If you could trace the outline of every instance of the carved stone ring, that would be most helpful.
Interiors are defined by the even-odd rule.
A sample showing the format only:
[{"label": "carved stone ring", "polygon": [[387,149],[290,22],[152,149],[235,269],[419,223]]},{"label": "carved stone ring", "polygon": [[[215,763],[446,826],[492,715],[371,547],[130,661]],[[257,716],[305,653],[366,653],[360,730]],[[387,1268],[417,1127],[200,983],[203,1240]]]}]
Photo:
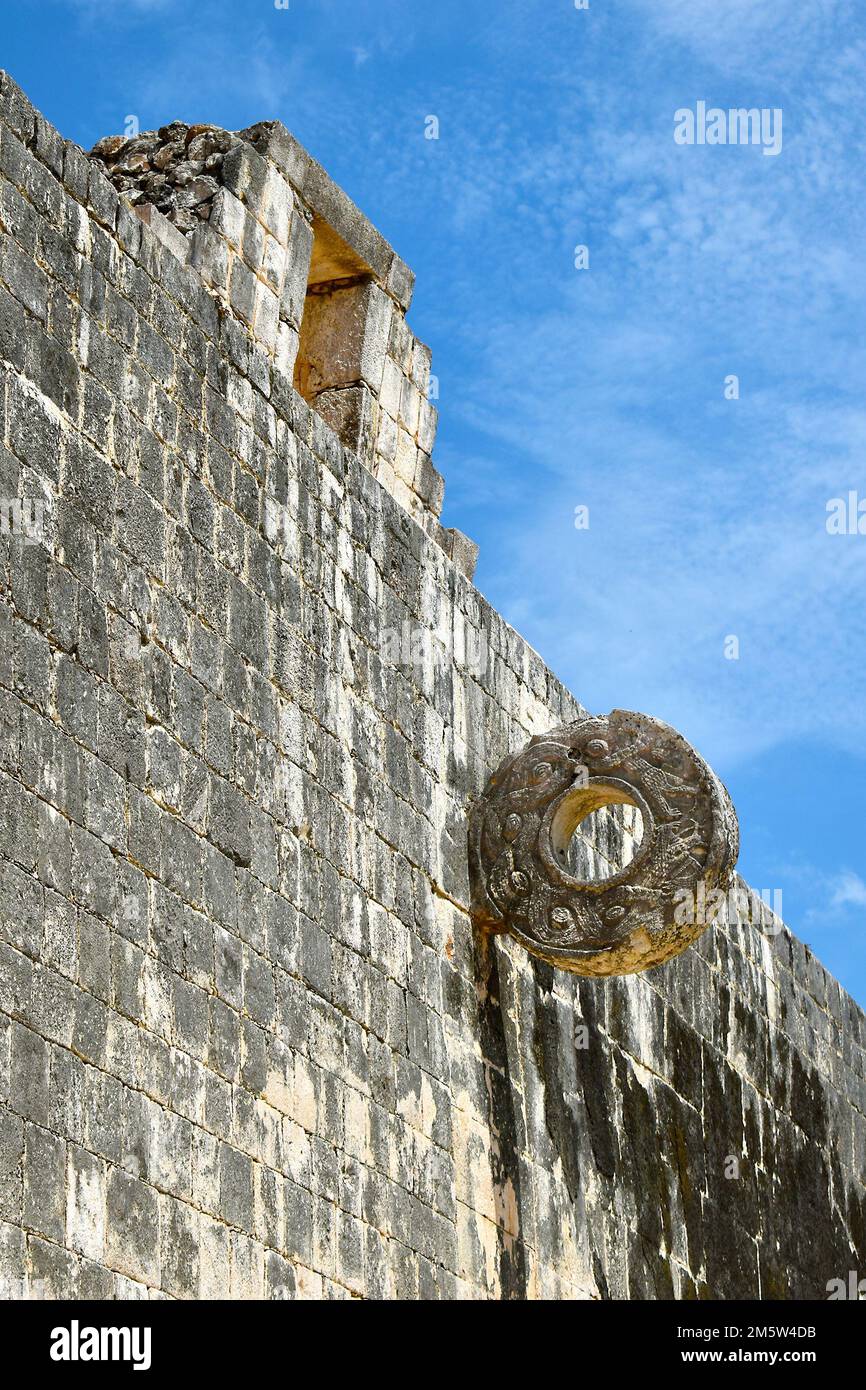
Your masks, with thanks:
[{"label": "carved stone ring", "polygon": [[[591,716],[531,739],[523,750],[506,758],[490,779],[470,818],[470,872],[473,920],[484,930],[510,933],[533,954],[561,968],[591,976],[634,973],[662,963],[685,949],[714,918],[706,904],[730,889],[738,851],[738,821],[726,788],[688,742],[671,727],[647,715],[617,710],[606,716]],[[567,858],[568,845],[581,821],[592,812],[613,803],[637,807],[642,821],[642,839],[630,861],[604,878],[584,879],[572,875]]]}]

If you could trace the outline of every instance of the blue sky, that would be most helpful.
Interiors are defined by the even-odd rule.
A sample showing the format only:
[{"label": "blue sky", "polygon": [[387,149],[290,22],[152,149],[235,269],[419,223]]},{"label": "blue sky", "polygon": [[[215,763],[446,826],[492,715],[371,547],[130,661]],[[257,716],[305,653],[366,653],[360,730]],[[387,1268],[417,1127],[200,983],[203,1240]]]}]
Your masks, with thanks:
[{"label": "blue sky", "polygon": [[[445,518],[481,543],[477,584],[590,709],[637,708],[671,721],[694,742],[728,784],[741,818],[741,870],[756,888],[782,889],[785,918],[861,1003],[866,1003],[866,856],[863,849],[866,710],[866,535],[827,535],[826,502],[855,488],[866,499],[866,294],[863,156],[866,14],[861,0],[592,0],[586,12],[567,0],[408,4],[405,0],[289,0],[288,11],[260,0],[24,0],[3,10],[0,59],[62,133],[88,146],[135,114],[143,129],[179,117],[239,128],[257,119],[279,117],[342,184],[419,275],[410,324],[432,348],[442,411],[435,460],[447,480]],[[680,146],[673,141],[674,112],[702,100],[715,107],[782,108],[783,148],[776,158],[753,146]],[[589,530],[575,530],[574,507],[589,506]],[[589,247],[589,270],[574,269],[575,246]],[[724,399],[727,376],[739,377],[739,400]],[[724,658],[726,636],[739,638],[739,660]],[[427,116],[438,116],[439,140],[424,139]]]}]

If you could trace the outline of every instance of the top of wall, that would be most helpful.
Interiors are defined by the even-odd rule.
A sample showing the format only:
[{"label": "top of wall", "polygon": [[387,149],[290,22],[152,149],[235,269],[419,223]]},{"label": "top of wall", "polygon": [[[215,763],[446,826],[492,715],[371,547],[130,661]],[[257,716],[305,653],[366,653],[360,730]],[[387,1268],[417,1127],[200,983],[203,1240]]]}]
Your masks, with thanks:
[{"label": "top of wall", "polygon": [[[217,312],[202,311],[214,342],[230,336],[236,355],[243,341],[225,327],[233,319],[262,373],[278,379],[280,391],[292,386],[460,569],[472,577],[478,548],[457,530],[439,524],[445,485],[432,460],[437,418],[438,383],[431,375],[431,353],[405,323],[415,277],[368,219],[279,122],[261,122],[239,133],[176,122],[135,137],[105,136],[89,155],[54,131],[5,71],[0,73],[0,113],[9,132],[62,182],[67,194],[133,253],[154,259],[156,242],[195,273]],[[8,152],[12,182],[20,162],[10,140]],[[167,283],[176,282],[176,270],[162,264]]]},{"label": "top of wall", "polygon": [[[244,171],[244,146],[252,146],[264,160],[273,163],[309,209],[314,228],[321,231],[321,241],[317,236],[310,271],[310,283],[323,283],[368,274],[405,313],[410,306],[415,276],[364,214],[279,121],[265,121],[234,133],[212,125],[176,122],[132,136],[110,135],[100,140],[89,153],[124,198],[149,218],[146,208],[153,207],[184,235],[190,235],[201,221],[210,221],[215,196],[222,186],[235,191]],[[246,172],[251,181],[261,180],[260,199],[266,194],[267,173],[259,164],[247,164]],[[272,186],[270,197],[278,196]]]}]

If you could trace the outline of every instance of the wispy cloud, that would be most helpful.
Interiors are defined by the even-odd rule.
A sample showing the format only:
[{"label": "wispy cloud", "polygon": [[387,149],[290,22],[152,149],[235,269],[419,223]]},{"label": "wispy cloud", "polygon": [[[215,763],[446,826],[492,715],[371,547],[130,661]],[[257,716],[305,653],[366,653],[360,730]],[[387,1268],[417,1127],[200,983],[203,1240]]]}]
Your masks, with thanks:
[{"label": "wispy cloud", "polygon": [[757,4],[752,0],[628,0],[631,5],[650,27],[665,36],[668,42],[681,43],[702,60],[723,71],[740,73],[751,70],[758,72],[765,78],[780,73],[787,76],[806,67],[829,36],[835,36],[856,20],[856,9],[851,0],[824,0],[819,4],[805,4],[800,0],[773,0],[772,4]]},{"label": "wispy cloud", "polygon": [[165,13],[177,8],[179,0],[122,0],[122,4],[117,0],[60,0],[65,9],[93,16],[97,16],[103,21],[112,19],[117,23],[122,23],[138,12],[158,14]]},{"label": "wispy cloud", "polygon": [[849,906],[866,907],[866,882],[856,872],[846,871],[841,873],[833,886],[830,901],[831,908],[845,907]]}]

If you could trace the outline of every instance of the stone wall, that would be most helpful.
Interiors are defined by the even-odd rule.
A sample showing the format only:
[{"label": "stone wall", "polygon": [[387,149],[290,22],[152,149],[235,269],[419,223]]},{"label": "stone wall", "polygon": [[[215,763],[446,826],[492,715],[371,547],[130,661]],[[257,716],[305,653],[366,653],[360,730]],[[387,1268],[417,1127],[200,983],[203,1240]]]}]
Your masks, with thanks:
[{"label": "stone wall", "polygon": [[[827,1280],[865,1269],[866,1023],[861,1012],[795,937],[750,926],[711,930],[672,964],[640,976],[590,982],[539,965],[503,939],[478,947],[468,921],[465,811],[504,752],[581,710],[452,560],[470,545],[439,534],[426,513],[381,474],[380,416],[357,437],[362,458],[296,390],[279,342],[284,327],[304,339],[305,312],[267,310],[268,338],[257,333],[265,264],[245,250],[264,228],[281,250],[282,286],[294,274],[293,221],[272,226],[256,188],[277,190],[314,235],[324,264],[350,228],[369,270],[360,343],[375,346],[376,372],[333,391],[356,390],[358,419],[381,410],[398,426],[402,409],[387,361],[422,394],[428,370],[401,320],[408,297],[374,264],[370,228],[279,127],[258,150],[241,141],[222,249],[135,215],[92,161],[53,132],[5,75],[0,78],[0,1290],[8,1297],[824,1297]],[[373,288],[388,300],[388,340],[371,327]],[[594,850],[610,857],[623,839],[612,821]],[[412,434],[416,407],[408,390],[403,427]],[[212,272],[222,256],[231,265],[228,287]]]},{"label": "stone wall", "polygon": [[279,122],[263,122],[240,133],[177,123],[133,137],[109,136],[93,147],[94,162],[180,260],[195,266],[223,310],[237,318],[282,376],[288,376],[303,396],[423,527],[452,555],[455,537],[438,526],[445,484],[431,462],[438,413],[430,400],[430,351],[410,331],[404,317],[411,301],[415,277],[378,232]]}]

